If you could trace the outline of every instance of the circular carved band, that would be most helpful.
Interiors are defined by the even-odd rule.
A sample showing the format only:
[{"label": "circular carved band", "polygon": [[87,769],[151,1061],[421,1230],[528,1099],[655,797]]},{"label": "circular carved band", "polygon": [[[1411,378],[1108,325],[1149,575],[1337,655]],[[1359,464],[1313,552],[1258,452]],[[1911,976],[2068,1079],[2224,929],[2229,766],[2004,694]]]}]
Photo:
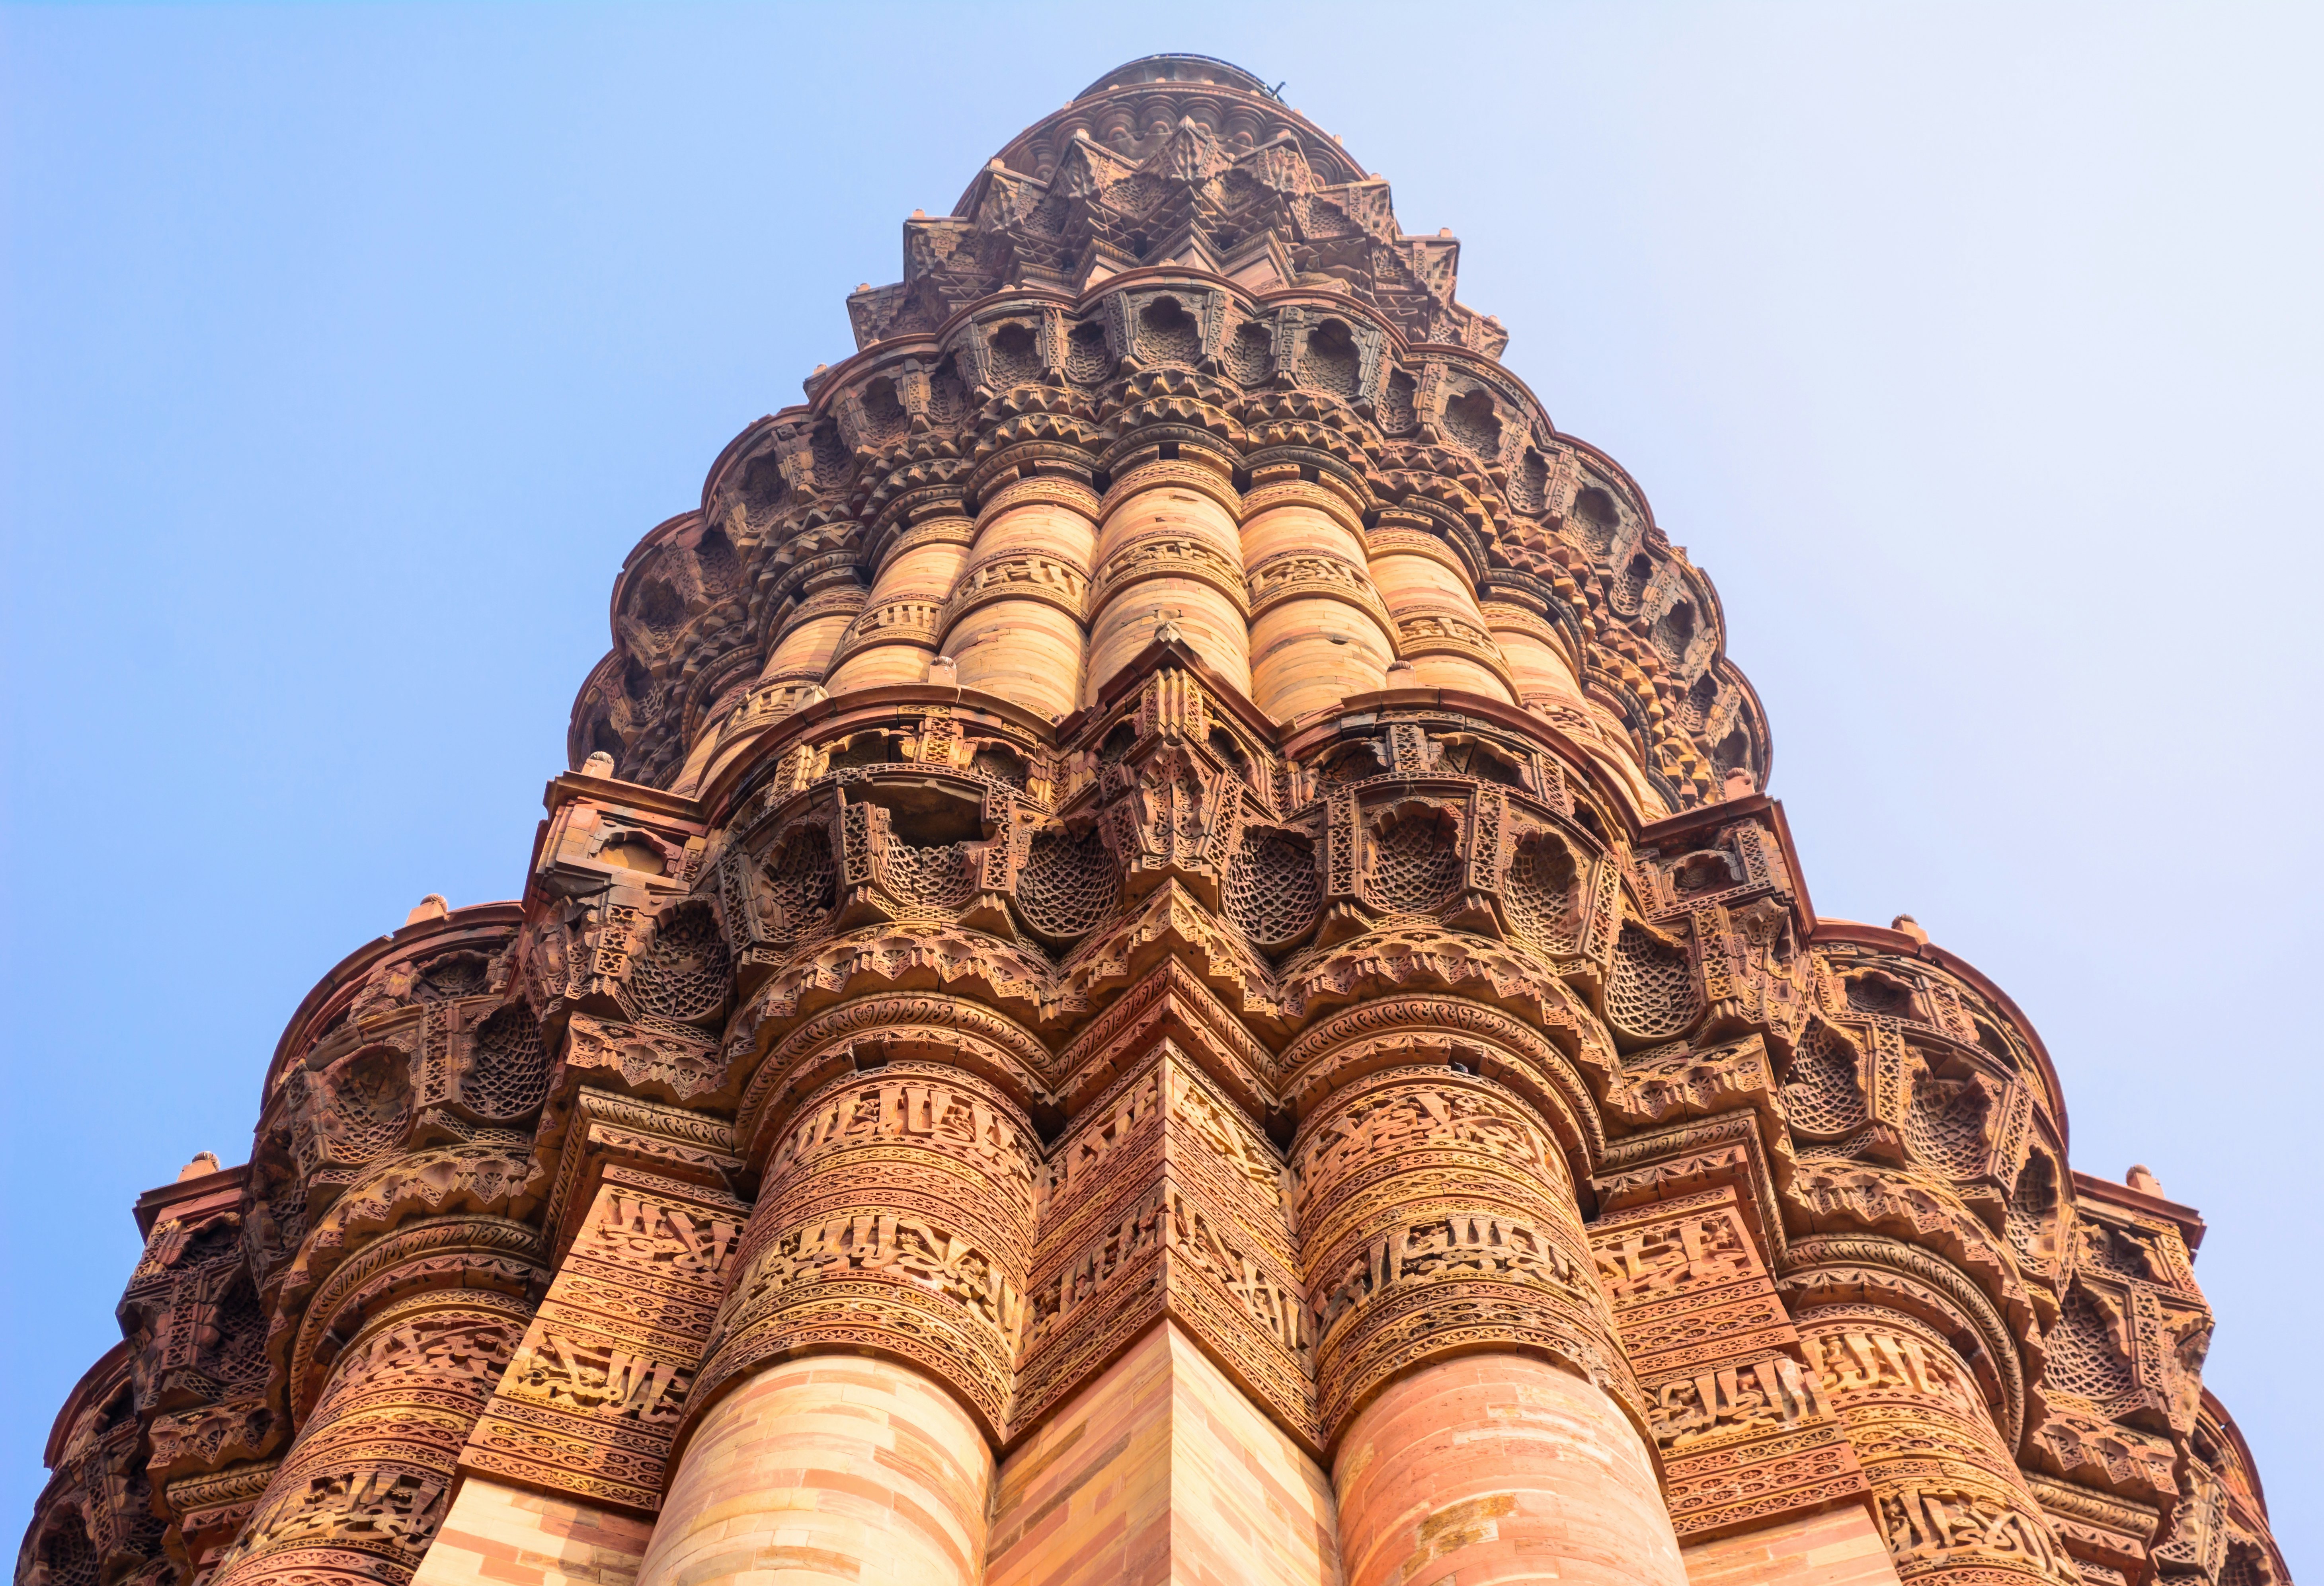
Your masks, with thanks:
[{"label": "circular carved band", "polygon": [[1231,522],[1240,522],[1244,515],[1241,499],[1232,485],[1228,461],[1202,452],[1175,459],[1153,459],[1138,463],[1112,481],[1099,507],[1097,517],[1101,525],[1150,490],[1183,489],[1205,497],[1224,511]]},{"label": "circular carved band", "polygon": [[933,650],[937,644],[937,625],[943,610],[942,601],[927,596],[914,595],[884,600],[866,607],[856,618],[834,651],[829,665],[832,670],[852,655],[883,645],[906,644]]},{"label": "circular carved band", "polygon": [[421,1288],[473,1288],[521,1295],[543,1280],[540,1233],[527,1225],[499,1217],[456,1215],[426,1219],[407,1224],[369,1244],[334,1270],[307,1306],[292,1348],[290,1379],[293,1409],[303,1413],[323,1389],[320,1373],[337,1363],[327,1352],[327,1341],[355,1333],[364,1316],[383,1302]]},{"label": "circular carved band", "polygon": [[1204,584],[1218,591],[1247,619],[1250,613],[1243,571],[1239,562],[1204,537],[1180,528],[1167,528],[1130,537],[1107,555],[1092,582],[1088,602],[1091,612],[1100,611],[1119,594],[1139,583],[1160,578],[1186,579]]},{"label": "circular carved band", "polygon": [[1387,607],[1371,582],[1367,570],[1346,559],[1322,549],[1277,553],[1250,569],[1248,577],[1251,616],[1255,618],[1278,603],[1302,598],[1333,599],[1353,607],[1373,618],[1385,631],[1394,627]]},{"label": "circular carved band", "polygon": [[1804,1352],[1823,1393],[1840,1416],[1874,1494],[1877,1522],[1902,1581],[1962,1586],[2017,1580],[2051,1586],[2075,1586],[2081,1577],[2015,1465],[1967,1363],[1934,1329],[1885,1305],[1844,1303],[1814,1306],[1794,1316]]},{"label": "circular carved band", "polygon": [[1514,687],[1514,679],[1505,656],[1473,610],[1463,610],[1449,604],[1423,606],[1408,604],[1396,610],[1396,628],[1400,654],[1409,658],[1427,655],[1452,655],[1476,661]]},{"label": "circular carved band", "polygon": [[962,616],[983,605],[1005,600],[1030,600],[1055,606],[1078,623],[1087,619],[1089,579],[1085,571],[1061,557],[1013,549],[978,557],[960,573],[936,625],[939,633],[947,633]]},{"label": "circular carved band", "polygon": [[1369,530],[1366,538],[1368,555],[1374,563],[1389,556],[1406,555],[1420,556],[1436,563],[1472,586],[1473,579],[1459,555],[1435,536],[1420,529],[1384,525]]},{"label": "circular carved band", "polygon": [[1289,1176],[1316,1351],[1320,1419],[1327,1444],[1391,1380],[1430,1360],[1485,1349],[1508,1349],[1552,1358],[1600,1385],[1646,1435],[1644,1405],[1625,1361],[1594,1272],[1564,1159],[1547,1129],[1512,1090],[1476,1076],[1403,1067],[1367,1075],[1335,1091],[1303,1122],[1292,1149]]},{"label": "circular carved band", "polygon": [[413,1574],[447,1512],[457,1458],[524,1332],[532,1306],[521,1297],[446,1288],[412,1294],[382,1307],[339,1355],[322,1398],[269,1484],[252,1517],[209,1579],[222,1586],[297,1579],[362,1581],[375,1586],[402,1586]]},{"label": "circular carved band", "polygon": [[1611,1043],[1600,1023],[1560,985],[1540,1017],[1547,1034],[1497,1008],[1455,997],[1418,995],[1374,998],[1318,1020],[1295,1039],[1281,1058],[1282,1090],[1303,1116],[1314,1112],[1332,1090],[1377,1068],[1418,1063],[1461,1064],[1514,1090],[1535,1108],[1586,1171],[1593,1171],[1606,1144],[1597,1105],[1580,1071],[1609,1076],[1615,1063]]},{"label": "circular carved band", "polygon": [[897,1061],[835,1080],[793,1112],[770,1143],[766,1187],[736,1253],[733,1286],[714,1325],[678,1440],[681,1444],[708,1407],[763,1362],[816,1352],[868,1352],[902,1361],[944,1381],[997,1443],[1007,1421],[1031,1252],[1038,1139],[1024,1114],[999,1086],[942,1064]]},{"label": "circular carved band", "polygon": [[787,1034],[752,1074],[740,1102],[736,1135],[747,1159],[756,1161],[774,1147],[767,1131],[779,1128],[806,1098],[840,1075],[868,1064],[901,1059],[938,1061],[999,1086],[1017,1106],[1028,1106],[1046,1094],[1042,1075],[1049,1056],[1038,1037],[1001,1013],[964,997],[924,994],[864,996],[819,1013]]},{"label": "circular carved band", "polygon": [[975,534],[982,535],[999,517],[1017,508],[1030,505],[1047,505],[1067,509],[1094,521],[1101,507],[1096,494],[1082,482],[1048,473],[1016,480],[992,491],[980,502],[974,524]]},{"label": "circular carved band", "polygon": [[899,557],[929,545],[946,545],[965,547],[973,544],[977,526],[973,519],[953,512],[917,521],[896,535],[880,548],[878,568],[882,573]]},{"label": "circular carved band", "polygon": [[1364,532],[1361,518],[1364,503],[1353,498],[1348,486],[1334,490],[1302,480],[1279,481],[1257,486],[1242,493],[1243,514],[1246,521],[1271,509],[1289,506],[1307,507],[1328,516],[1349,533],[1360,538]]},{"label": "circular carved band", "polygon": [[1786,1251],[1781,1288],[1792,1307],[1842,1300],[1878,1303],[1919,1318],[1952,1340],[1998,1402],[1999,1423],[2006,1444],[2015,1447],[2024,1426],[2025,1380],[2016,1339],[1986,1293],[1957,1264],[1918,1246],[1876,1233],[1826,1234],[1794,1242]]}]

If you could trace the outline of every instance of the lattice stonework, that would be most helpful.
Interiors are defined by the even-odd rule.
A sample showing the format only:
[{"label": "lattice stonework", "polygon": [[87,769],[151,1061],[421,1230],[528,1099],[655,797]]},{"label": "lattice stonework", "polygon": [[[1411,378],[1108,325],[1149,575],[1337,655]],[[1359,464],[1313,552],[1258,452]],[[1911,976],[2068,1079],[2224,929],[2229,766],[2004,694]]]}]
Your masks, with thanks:
[{"label": "lattice stonework", "polygon": [[1618,938],[1606,995],[1609,1020],[1625,1031],[1645,1039],[1675,1035],[1688,1028],[1701,1011],[1701,997],[1685,949],[1659,940],[1637,921],[1625,922]]},{"label": "lattice stonework", "polygon": [[343,1160],[369,1160],[400,1142],[408,1126],[410,1113],[410,1059],[401,1052],[387,1048],[378,1048],[357,1054],[336,1077],[333,1086],[336,1148]]},{"label": "lattice stonework", "polygon": [[1572,952],[1579,945],[1576,925],[1578,879],[1573,857],[1563,841],[1552,833],[1532,833],[1520,841],[1509,867],[1504,892],[1517,929],[1536,946],[1553,952]]},{"label": "lattice stonework", "polygon": [[2021,1261],[2036,1271],[2045,1270],[2055,1257],[2054,1221],[2059,1206],[2055,1170],[2047,1154],[2037,1151],[2031,1154],[2020,1170],[2006,1217],[2006,1235]]},{"label": "lattice stonework", "polygon": [[1443,812],[1425,808],[1405,808],[1386,818],[1371,837],[1365,883],[1367,894],[1381,908],[1405,912],[1433,913],[1446,903],[1461,872],[1457,824]]},{"label": "lattice stonework", "polygon": [[885,857],[889,884],[911,913],[933,915],[956,910],[968,902],[975,891],[975,875],[965,843],[918,846],[891,835]]},{"label": "lattice stonework", "polygon": [[472,1063],[461,1080],[462,1101],[483,1117],[497,1121],[521,1118],[538,1108],[545,1098],[549,1081],[549,1065],[537,1022],[530,1008],[521,1003],[503,1007],[492,1013],[476,1030]]},{"label": "lattice stonework", "polygon": [[2060,1318],[2048,1341],[2050,1365],[2045,1380],[2053,1389],[2103,1406],[2136,1393],[2135,1371],[2123,1352],[2114,1325],[2088,1290],[2078,1284],[2070,1288]]},{"label": "lattice stonework", "polygon": [[1242,835],[1228,873],[1224,901],[1227,916],[1252,942],[1272,949],[1296,942],[1314,926],[1323,893],[1323,881],[1312,846],[1304,839],[1270,829],[1252,828]]},{"label": "lattice stonework", "polygon": [[1094,383],[1111,371],[1111,362],[1102,328],[1094,325],[1076,326],[1069,335],[1065,362],[1065,372],[1069,380],[1078,384]]},{"label": "lattice stonework", "polygon": [[1237,326],[1226,351],[1226,362],[1232,377],[1245,386],[1256,386],[1267,379],[1271,368],[1273,337],[1267,326],[1257,322],[1246,322]]},{"label": "lattice stonework", "polygon": [[1917,1160],[1954,1177],[1966,1177],[1980,1170],[1986,1153],[1985,1137],[1989,1101],[1974,1079],[1946,1080],[1924,1069],[1916,1075],[1905,1126],[1908,1143]]},{"label": "lattice stonework", "polygon": [[1835,1137],[1863,1124],[1867,1117],[1858,1051],[1828,1026],[1816,1024],[1799,1041],[1784,1088],[1784,1104],[1794,1126],[1811,1136]]},{"label": "lattice stonework", "polygon": [[[2072,1157],[2052,1062],[2009,997],[1919,930],[1819,917],[1766,775],[1772,746],[1759,697],[1728,654],[1720,600],[1618,463],[1567,436],[1500,358],[1509,331],[1462,299],[1457,240],[1398,219],[1388,184],[1269,88],[1280,77],[1176,55],[1120,68],[964,171],[961,202],[905,221],[903,279],[848,296],[853,344],[823,352],[799,400],[749,425],[616,575],[610,653],[584,678],[536,845],[509,856],[505,904],[423,903],[329,969],[272,1049],[247,1164],[159,1164],[110,1349],[59,1414],[16,1586],[694,1586],[777,1574],[789,1586],[1039,1586],[1167,1577],[1314,1586],[2291,1586],[2243,1441],[2200,1380],[2215,1323],[2190,1266],[2204,1224],[2140,1169],[2116,1184]],[[1405,32],[1443,53],[1451,23],[1416,12]]]},{"label": "lattice stonework", "polygon": [[795,938],[829,912],[835,901],[836,874],[828,833],[818,825],[793,830],[779,839],[761,870],[771,908],[770,931],[779,940]]},{"label": "lattice stonework", "polygon": [[650,943],[634,963],[630,994],[640,1012],[684,1022],[717,1012],[725,1000],[730,959],[713,912],[706,903],[686,904],[657,921]]},{"label": "lattice stonework", "polygon": [[1096,826],[1078,835],[1063,830],[1044,831],[1032,839],[1028,857],[1017,881],[1017,903],[1034,931],[1056,940],[1076,939],[1093,929],[1111,912],[1121,889],[1119,868]]},{"label": "lattice stonework", "polygon": [[79,1515],[69,1513],[61,1517],[49,1535],[37,1545],[36,1557],[45,1570],[48,1586],[97,1586],[100,1563]]}]

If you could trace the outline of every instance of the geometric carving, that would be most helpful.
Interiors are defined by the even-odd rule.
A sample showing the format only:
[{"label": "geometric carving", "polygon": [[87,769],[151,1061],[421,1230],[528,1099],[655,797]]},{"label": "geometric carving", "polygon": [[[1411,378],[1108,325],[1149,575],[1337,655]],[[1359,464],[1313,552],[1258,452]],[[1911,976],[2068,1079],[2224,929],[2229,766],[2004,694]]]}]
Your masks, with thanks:
[{"label": "geometric carving", "polygon": [[1245,828],[1230,867],[1224,890],[1223,912],[1239,931],[1261,950],[1278,951],[1297,942],[1313,929],[1323,892],[1312,843],[1303,833],[1255,825]]},{"label": "geometric carving", "polygon": [[1858,1054],[1845,1037],[1831,1025],[1818,1022],[1796,1043],[1783,1090],[1785,1108],[1793,1128],[1811,1139],[1839,1139],[1860,1126],[1866,1116]]},{"label": "geometric carving", "polygon": [[1120,893],[1120,872],[1099,830],[1093,826],[1077,835],[1060,830],[1043,831],[1032,837],[1027,858],[1016,882],[1016,903],[1028,928],[1049,940],[1072,941],[1089,932],[1111,913]]},{"label": "geometric carving", "polygon": [[610,1165],[555,1279],[462,1453],[459,1468],[523,1486],[574,1495],[594,1503],[649,1514],[659,1507],[669,1444],[723,1290],[725,1270],[749,1208],[727,1196],[629,1168]]},{"label": "geometric carving", "polygon": [[[2188,1264],[2201,1221],[2151,1184],[2108,1186],[2072,1172],[2052,1067],[2008,998],[1917,929],[1816,920],[1766,775],[1766,720],[1724,648],[1720,602],[1613,463],[1566,439],[1497,361],[1506,333],[1457,298],[1453,240],[1403,233],[1382,182],[1234,68],[1170,57],[1130,67],[1012,142],[951,213],[909,223],[905,280],[850,299],[859,346],[721,457],[701,503],[641,545],[615,591],[616,648],[586,682],[522,903],[420,912],[337,967],[294,1016],[267,1076],[254,1163],[140,1203],[146,1243],[118,1311],[125,1342],[75,1392],[20,1569],[70,1586],[401,1583],[441,1517],[456,1467],[563,1502],[654,1514],[693,1432],[771,1363],[836,1354],[899,1365],[963,1407],[985,1442],[1041,1456],[1071,1431],[1049,1424],[1167,1325],[1319,1471],[1360,1426],[1429,1412],[1424,1382],[1509,1387],[1447,1356],[1530,1354],[1658,1460],[1668,1517],[1692,1540],[1864,1502],[1908,1580],[2283,1586],[2249,1463],[2200,1380],[2212,1321]],[[1466,1580],[1522,1495],[1414,1490],[1411,1546],[1349,1565]]]},{"label": "geometric carving", "polygon": [[515,1002],[489,1015],[476,1030],[470,1066],[460,1080],[461,1103],[482,1118],[496,1122],[515,1120],[537,1110],[547,1095],[549,1065],[531,1009]]},{"label": "geometric carving", "polygon": [[[1120,793],[1107,807],[1102,829],[1121,868],[1129,893],[1140,897],[1166,880],[1176,879],[1212,908],[1217,905],[1219,882],[1233,852],[1241,821],[1242,786],[1210,747],[1154,736],[1142,738],[1132,759],[1106,769],[1106,787]],[[1153,691],[1174,695],[1181,691],[1161,687],[1177,674],[1164,674]]]},{"label": "geometric carving", "polygon": [[410,1055],[384,1043],[364,1048],[342,1059],[322,1077],[321,1086],[327,1098],[318,1124],[330,1161],[356,1165],[372,1160],[401,1145],[411,1120],[412,1098]]},{"label": "geometric carving", "polygon": [[2048,1394],[2069,1394],[2105,1409],[2135,1397],[2138,1380],[2123,1345],[2125,1319],[2087,1286],[2077,1283],[2067,1291],[2060,1318],[2047,1338],[2048,1363],[2042,1384]]},{"label": "geometric carving", "polygon": [[625,1024],[575,1014],[569,1022],[566,1067],[572,1071],[589,1074],[592,1084],[619,1084],[627,1093],[687,1105],[701,1105],[700,1099],[719,1089],[724,1071],[715,1044],[705,1035],[676,1022]]},{"label": "geometric carving", "polygon": [[1444,1069],[1387,1068],[1333,1091],[1302,1124],[1292,1151],[1289,1179],[1316,1344],[1322,1426],[1327,1442],[1393,1376],[1444,1353],[1488,1346],[1549,1355],[1600,1384],[1643,1425],[1645,1415],[1593,1275],[1563,1159],[1548,1131],[1515,1094],[1483,1077]]},{"label": "geometric carving", "polygon": [[1634,1040],[1662,1040],[1682,1033],[1694,1022],[1703,1006],[1698,979],[1683,943],[1665,940],[1637,921],[1627,921],[1617,936],[1605,995],[1607,1022],[1618,1033]]},{"label": "geometric carving", "polygon": [[683,903],[656,918],[644,949],[632,956],[627,1000],[637,1013],[678,1022],[697,1021],[719,1013],[728,997],[729,959],[715,915],[706,903]]},{"label": "geometric carving", "polygon": [[1778,1297],[1734,1188],[1727,1186],[1607,1215],[1589,1230],[1600,1283],[1609,1297],[1625,1351],[1639,1377],[1655,1443],[1664,1456],[1664,1487],[1674,1525],[1683,1541],[1693,1542],[1842,1504],[1866,1504],[1869,1491],[1851,1446]]},{"label": "geometric carving", "polygon": [[774,940],[794,940],[828,913],[834,901],[835,880],[827,824],[816,821],[793,827],[778,839],[759,868],[761,888],[759,894],[769,906],[768,936]]},{"label": "geometric carving", "polygon": [[1575,862],[1569,848],[1558,835],[1545,830],[1520,839],[1508,870],[1505,894],[1517,929],[1542,950],[1563,955],[1576,949],[1577,879]]},{"label": "geometric carving", "polygon": [[1426,804],[1408,804],[1391,810],[1376,823],[1366,847],[1365,896],[1375,907],[1388,912],[1431,914],[1448,902],[1461,874],[1459,823],[1449,814]]}]

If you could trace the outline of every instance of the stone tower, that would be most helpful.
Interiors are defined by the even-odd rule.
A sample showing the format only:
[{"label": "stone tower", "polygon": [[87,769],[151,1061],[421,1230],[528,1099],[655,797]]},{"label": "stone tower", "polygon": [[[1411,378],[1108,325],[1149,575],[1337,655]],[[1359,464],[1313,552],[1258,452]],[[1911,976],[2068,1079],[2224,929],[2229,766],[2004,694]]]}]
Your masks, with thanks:
[{"label": "stone tower", "polygon": [[2010,997],[1921,931],[1818,918],[1766,781],[1766,718],[1724,648],[1720,601],[1612,459],[1562,432],[1499,359],[1505,331],[1456,298],[1457,242],[1399,230],[1386,184],[1238,68],[1168,55],[1112,72],[989,160],[950,215],[907,221],[903,280],[849,299],[857,347],[715,461],[699,504],[646,535],[613,589],[613,648],[584,683],[519,903],[420,909],[322,978],[272,1054],[248,1163],[200,1159],[135,1209],[148,1242],[118,1309],[124,1335],[63,1407],[17,1578],[34,1586],[1101,1583],[1908,1582],[1914,1586],[2286,1586],[2255,1470],[2199,1374],[2213,1324],[2190,1266],[2204,1224],[2139,1169],[2119,1184],[2072,1171],[2056,1073]]}]

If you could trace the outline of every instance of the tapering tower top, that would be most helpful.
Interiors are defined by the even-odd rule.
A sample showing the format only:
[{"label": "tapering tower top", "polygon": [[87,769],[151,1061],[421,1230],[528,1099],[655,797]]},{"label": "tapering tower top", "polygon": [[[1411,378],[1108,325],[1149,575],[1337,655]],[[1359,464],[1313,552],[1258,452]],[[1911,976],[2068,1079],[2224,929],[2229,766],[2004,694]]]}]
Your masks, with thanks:
[{"label": "tapering tower top", "polygon": [[1508,341],[1499,324],[1454,301],[1459,243],[1448,233],[1409,237],[1397,226],[1387,181],[1366,171],[1327,133],[1281,101],[1257,75],[1204,56],[1157,54],[1117,69],[1013,139],[978,175],[946,217],[916,214],[907,224],[904,280],[851,297],[850,312],[859,347],[939,325],[954,311],[1001,289],[1036,288],[1083,294],[1111,275],[1164,262],[1220,274],[1255,291],[1301,286],[1341,289],[1378,308],[1408,341],[1454,344],[1497,356]]},{"label": "tapering tower top", "polygon": [[1276,96],[1259,75],[1221,59],[1186,52],[1164,52],[1132,60],[1105,74],[1074,96],[1076,102],[1090,98],[1103,90],[1118,87],[1163,83],[1176,84],[1221,85]]},{"label": "tapering tower top", "polygon": [[[1182,119],[1190,119],[1231,144],[1249,149],[1290,131],[1313,142],[1319,167],[1338,180],[1365,174],[1333,138],[1288,105],[1259,76],[1226,61],[1194,54],[1159,54],[1124,64],[1084,88],[1063,109],[1036,124],[998,156],[1013,170],[1039,175],[1031,165],[1019,162],[1029,140],[1078,115],[1087,120],[1092,136],[1118,152],[1176,127]],[[1128,120],[1115,113],[1128,109]]]},{"label": "tapering tower top", "polygon": [[[1605,763],[1646,820],[1764,787],[1770,755],[1764,711],[1726,650],[1723,616],[1710,581],[1655,525],[1643,492],[1613,459],[1558,429],[1526,382],[1500,362],[1508,333],[1457,297],[1460,243],[1448,230],[1406,233],[1388,186],[1253,72],[1203,56],[1167,53],[1116,68],[986,160],[949,214],[912,213],[903,223],[901,279],[848,298],[855,349],[807,376],[804,403],[767,416],[737,436],[711,469],[699,506],[653,529],[627,561],[613,598],[614,647],[583,685],[568,741],[575,766],[603,754],[621,778],[694,793],[811,699],[870,686],[946,684],[1004,698],[985,657],[1022,648],[983,629],[987,608],[1047,600],[1058,626],[1046,682],[1015,702],[1056,724],[1093,705],[1129,655],[1105,647],[1135,609],[1141,645],[1166,607],[1182,632],[1194,607],[1151,588],[1181,549],[1078,544],[1065,527],[1019,548],[1033,561],[1004,567],[981,526],[1022,484],[1123,534],[1113,488],[1148,458],[1201,471],[1239,527],[1179,572],[1221,602],[1195,647],[1225,657],[1224,677],[1281,722],[1378,687],[1448,687],[1514,706]],[[1243,496],[1287,481],[1325,492],[1344,543],[1310,569],[1314,545],[1242,545]],[[1250,655],[1309,679],[1314,698],[1241,676]],[[1293,568],[1339,591],[1306,608]],[[1286,623],[1321,649],[1295,657],[1277,641]],[[1360,646],[1341,625],[1342,610],[1367,612]]]}]

